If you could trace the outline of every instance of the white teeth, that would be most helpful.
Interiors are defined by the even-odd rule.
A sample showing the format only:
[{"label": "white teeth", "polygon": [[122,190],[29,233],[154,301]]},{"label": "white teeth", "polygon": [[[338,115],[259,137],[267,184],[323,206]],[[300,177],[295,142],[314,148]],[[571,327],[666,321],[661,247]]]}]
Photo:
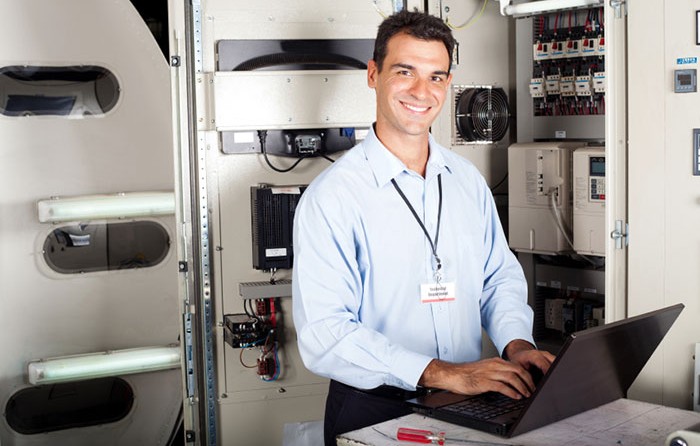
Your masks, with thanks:
[{"label": "white teeth", "polygon": [[404,106],[410,110],[417,112],[424,112],[428,110],[428,107],[418,107],[403,103]]}]

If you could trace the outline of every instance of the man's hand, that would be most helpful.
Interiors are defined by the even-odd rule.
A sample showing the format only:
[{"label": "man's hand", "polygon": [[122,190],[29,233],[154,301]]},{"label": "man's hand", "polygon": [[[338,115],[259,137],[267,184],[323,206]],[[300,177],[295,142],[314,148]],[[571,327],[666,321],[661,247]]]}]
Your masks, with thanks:
[{"label": "man's hand", "polygon": [[542,374],[546,373],[554,360],[555,356],[548,352],[536,349],[528,342],[519,339],[511,341],[505,348],[503,355],[504,359],[517,364],[526,370],[531,370],[534,368],[541,370]]},{"label": "man's hand", "polygon": [[439,388],[461,394],[474,395],[490,391],[498,392],[514,399],[530,396],[535,387],[532,377],[527,370],[535,367],[546,373],[555,357],[548,352],[535,349],[533,345],[523,340],[514,340],[508,344],[504,350],[504,359],[498,358],[491,358],[470,363],[461,363],[455,364],[435,359],[431,361],[424,371],[419,381],[420,386]]},{"label": "man's hand", "polygon": [[466,395],[474,395],[490,391],[498,392],[514,399],[530,396],[535,386],[529,374],[521,365],[498,358],[491,358],[469,363],[461,363],[455,364],[435,359],[431,361],[422,374],[419,384],[428,387],[439,388]]}]

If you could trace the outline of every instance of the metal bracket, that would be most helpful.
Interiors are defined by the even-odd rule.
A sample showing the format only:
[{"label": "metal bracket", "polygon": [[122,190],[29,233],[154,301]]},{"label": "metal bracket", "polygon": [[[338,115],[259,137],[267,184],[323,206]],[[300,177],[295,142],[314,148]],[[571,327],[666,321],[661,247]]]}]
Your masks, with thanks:
[{"label": "metal bracket", "polygon": [[[624,12],[625,17],[627,14],[627,5],[626,0],[610,0],[609,5],[610,3],[610,7],[614,9],[615,13],[615,17],[618,19],[622,18]],[[624,6],[624,10],[623,12],[623,8]]]},{"label": "metal bracket", "polygon": [[172,55],[170,58],[170,65],[173,67],[180,67],[181,64],[181,60],[180,56],[176,55]]},{"label": "metal bracket", "polygon": [[179,261],[178,264],[178,271],[182,273],[187,272],[188,272],[188,265],[187,261]]},{"label": "metal bracket", "polygon": [[195,442],[195,432],[191,430],[187,430],[185,433],[185,440],[187,443],[191,443]]},{"label": "metal bracket", "polygon": [[[615,240],[615,249],[622,249],[629,245],[629,225],[621,220],[616,220],[615,225],[615,229],[611,232],[610,236]],[[622,228],[624,224],[624,229]]]}]

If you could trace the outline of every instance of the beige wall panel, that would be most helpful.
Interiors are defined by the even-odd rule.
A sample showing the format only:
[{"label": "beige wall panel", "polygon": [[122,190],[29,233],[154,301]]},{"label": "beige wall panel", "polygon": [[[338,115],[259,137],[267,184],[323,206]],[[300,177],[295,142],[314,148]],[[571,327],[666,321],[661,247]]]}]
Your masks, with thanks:
[{"label": "beige wall panel", "polygon": [[630,98],[629,117],[629,211],[632,236],[629,249],[629,314],[633,315],[682,301],[687,307],[629,393],[632,397],[684,408],[691,408],[691,394],[693,390],[692,361],[694,345],[700,338],[698,293],[700,278],[697,273],[700,263],[700,239],[694,227],[700,218],[700,180],[692,175],[692,158],[691,153],[692,129],[698,127],[697,113],[689,111],[700,109],[700,100],[696,93],[684,94],[673,93],[673,70],[679,68],[697,68],[697,65],[679,66],[675,63],[678,57],[699,57],[700,52],[695,44],[696,30],[694,11],[700,9],[698,1],[664,1],[658,0],[630,8],[629,93]]}]

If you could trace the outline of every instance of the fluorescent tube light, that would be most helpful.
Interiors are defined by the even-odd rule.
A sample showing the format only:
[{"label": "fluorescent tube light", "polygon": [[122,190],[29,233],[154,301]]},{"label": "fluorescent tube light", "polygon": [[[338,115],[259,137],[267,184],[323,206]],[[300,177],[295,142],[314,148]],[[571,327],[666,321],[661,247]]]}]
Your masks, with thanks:
[{"label": "fluorescent tube light", "polygon": [[33,385],[67,382],[104,377],[156,371],[180,367],[180,347],[147,347],[52,358],[28,363],[28,381]]},{"label": "fluorescent tube light", "polygon": [[543,13],[555,12],[560,10],[576,8],[586,8],[603,6],[603,0],[544,0],[532,1],[511,5],[511,0],[500,0],[500,4],[501,14],[505,16],[524,16]]},{"label": "fluorescent tube light", "polygon": [[74,221],[85,221],[99,219],[139,217],[166,215],[174,214],[175,208],[175,198],[173,192],[136,192],[105,195],[91,195],[41,200],[37,203],[39,222],[44,223],[50,223]]}]

